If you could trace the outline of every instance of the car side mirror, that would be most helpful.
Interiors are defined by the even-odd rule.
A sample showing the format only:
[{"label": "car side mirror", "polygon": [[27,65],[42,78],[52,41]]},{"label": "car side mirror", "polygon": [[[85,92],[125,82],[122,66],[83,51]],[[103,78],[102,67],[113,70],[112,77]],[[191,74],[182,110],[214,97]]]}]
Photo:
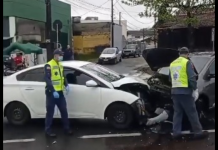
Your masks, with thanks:
[{"label": "car side mirror", "polygon": [[98,85],[94,80],[90,80],[86,82],[86,86],[89,87],[97,87]]}]

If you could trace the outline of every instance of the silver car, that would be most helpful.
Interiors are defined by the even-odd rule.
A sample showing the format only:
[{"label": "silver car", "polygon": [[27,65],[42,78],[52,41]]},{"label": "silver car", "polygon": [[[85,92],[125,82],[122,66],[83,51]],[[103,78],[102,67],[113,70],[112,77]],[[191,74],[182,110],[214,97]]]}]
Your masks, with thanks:
[{"label": "silver car", "polygon": [[122,61],[122,51],[115,47],[116,48],[106,48],[104,49],[99,57],[98,62],[100,64],[106,63],[110,63],[115,64]]}]

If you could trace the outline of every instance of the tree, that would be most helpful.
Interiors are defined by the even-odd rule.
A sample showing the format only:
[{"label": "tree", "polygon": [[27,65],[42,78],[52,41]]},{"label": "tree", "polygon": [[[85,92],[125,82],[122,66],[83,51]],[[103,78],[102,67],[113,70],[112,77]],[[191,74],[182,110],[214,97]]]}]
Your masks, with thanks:
[{"label": "tree", "polygon": [[[149,17],[158,16],[158,20],[166,22],[171,21],[175,21],[184,23],[188,27],[189,33],[189,47],[192,48],[193,46],[193,37],[192,33],[193,27],[197,25],[199,20],[198,20],[197,16],[202,13],[204,13],[210,9],[214,8],[215,6],[215,0],[123,0],[122,3],[132,6],[135,5],[141,5],[145,6],[145,11],[140,13],[139,14],[140,17]],[[177,19],[177,15],[182,13],[187,15],[186,16],[184,20],[179,20]]]}]

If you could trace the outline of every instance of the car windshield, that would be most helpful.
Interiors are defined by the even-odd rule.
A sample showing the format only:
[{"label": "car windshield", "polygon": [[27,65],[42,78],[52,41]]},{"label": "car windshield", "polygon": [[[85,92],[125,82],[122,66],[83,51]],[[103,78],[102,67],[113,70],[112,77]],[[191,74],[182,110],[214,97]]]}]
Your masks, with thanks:
[{"label": "car windshield", "polygon": [[135,49],[136,47],[136,45],[134,44],[128,44],[130,45],[126,45],[126,49]]},{"label": "car windshield", "polygon": [[96,75],[105,80],[109,82],[113,82],[121,79],[122,77],[123,79],[123,76],[118,74],[119,73],[117,73],[102,66],[95,64],[91,63],[87,65],[80,67]]},{"label": "car windshield", "polygon": [[[191,59],[191,61],[195,67],[198,73],[200,73],[204,67],[208,62],[210,59],[209,57],[195,56],[193,56],[189,59]],[[158,73],[166,75],[170,74],[169,73],[169,67],[165,67],[161,68],[158,72]]]},{"label": "car windshield", "polygon": [[103,50],[102,54],[114,54],[115,53],[115,49],[113,48],[107,48]]}]

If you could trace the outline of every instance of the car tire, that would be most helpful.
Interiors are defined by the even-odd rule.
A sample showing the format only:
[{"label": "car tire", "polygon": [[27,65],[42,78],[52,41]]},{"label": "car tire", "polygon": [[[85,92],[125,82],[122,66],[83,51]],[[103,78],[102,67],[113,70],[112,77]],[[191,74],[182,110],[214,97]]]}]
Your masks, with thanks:
[{"label": "car tire", "polygon": [[137,56],[136,52],[134,55],[134,58],[138,57]]},{"label": "car tire", "polygon": [[122,59],[121,56],[119,62],[122,62]]},{"label": "car tire", "polygon": [[114,64],[117,64],[117,58],[114,59]]},{"label": "car tire", "polygon": [[10,104],[9,105],[6,111],[6,117],[9,123],[15,125],[23,125],[27,123],[30,119],[30,113],[27,107],[23,104],[19,102],[15,102]]},{"label": "car tire", "polygon": [[128,128],[133,124],[134,118],[133,109],[132,111],[131,107],[126,104],[112,104],[114,105],[110,106],[107,112],[107,119],[110,125],[115,128],[118,129],[124,129]]}]

